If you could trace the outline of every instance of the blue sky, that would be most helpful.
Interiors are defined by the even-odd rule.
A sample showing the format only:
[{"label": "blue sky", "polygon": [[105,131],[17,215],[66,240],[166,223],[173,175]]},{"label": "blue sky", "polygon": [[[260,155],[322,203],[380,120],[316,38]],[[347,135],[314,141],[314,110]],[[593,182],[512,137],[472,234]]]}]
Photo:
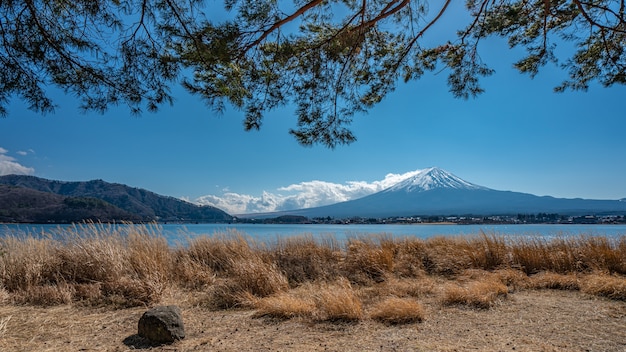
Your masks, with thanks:
[{"label": "blue sky", "polygon": [[242,112],[230,109],[218,116],[197,97],[191,96],[179,87],[172,88],[177,99],[173,107],[165,106],[157,113],[144,113],[141,117],[131,116],[127,108],[113,108],[103,115],[79,112],[74,97],[53,92],[57,105],[56,113],[42,116],[30,111],[16,98],[10,103],[8,117],[0,119],[0,174],[23,173],[56,180],[75,181],[102,179],[196,202],[213,203],[232,213],[280,209],[290,206],[311,206],[349,199],[379,190],[414,170],[438,166],[470,182],[495,189],[571,198],[617,199],[626,197],[626,137],[626,122],[622,99],[626,96],[626,87],[592,86],[588,92],[552,93],[553,89],[566,75],[554,65],[546,67],[534,80],[510,68],[520,53],[509,50],[502,40],[490,39],[483,43],[482,59],[497,72],[482,81],[487,92],[475,99],[459,100],[452,97],[446,85],[447,73],[427,74],[421,80],[399,85],[397,90],[367,114],[355,116],[352,128],[358,139],[355,143],[330,150],[320,146],[308,148],[299,146],[287,131],[296,125],[293,107],[288,106],[267,115],[260,131],[244,132]]}]

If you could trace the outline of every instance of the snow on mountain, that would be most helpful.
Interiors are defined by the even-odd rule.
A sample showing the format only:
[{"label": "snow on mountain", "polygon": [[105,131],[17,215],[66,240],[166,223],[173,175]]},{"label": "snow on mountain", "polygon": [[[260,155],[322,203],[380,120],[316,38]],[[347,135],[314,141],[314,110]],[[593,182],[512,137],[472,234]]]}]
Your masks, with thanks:
[{"label": "snow on mountain", "polygon": [[404,191],[408,193],[413,192],[422,192],[440,188],[474,190],[488,190],[488,188],[471,183],[464,180],[444,170],[437,167],[432,167],[423,170],[417,174],[398,183],[383,192],[393,192]]}]

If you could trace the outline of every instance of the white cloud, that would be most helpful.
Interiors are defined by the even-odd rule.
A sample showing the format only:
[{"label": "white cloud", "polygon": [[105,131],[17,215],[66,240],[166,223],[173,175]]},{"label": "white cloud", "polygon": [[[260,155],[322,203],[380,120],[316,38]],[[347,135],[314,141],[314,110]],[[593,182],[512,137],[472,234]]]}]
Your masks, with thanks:
[{"label": "white cloud", "polygon": [[231,192],[225,187],[223,195],[207,195],[197,198],[195,202],[199,204],[210,205],[220,208],[231,214],[245,214],[297,209],[321,206],[359,198],[381,191],[399,182],[420,172],[420,169],[402,174],[387,174],[384,179],[372,182],[360,181],[349,181],[343,184],[329,182],[317,180],[307,181],[278,188],[276,194],[265,191],[259,197]]},{"label": "white cloud", "polygon": [[264,191],[262,196],[258,197],[230,192],[225,193],[220,196],[212,195],[207,195],[197,198],[195,202],[204,205],[211,205],[219,208],[231,214],[257,213],[266,212],[271,212],[276,211],[285,200],[283,196],[266,192]]},{"label": "white cloud", "polygon": [[17,162],[15,158],[7,155],[8,151],[0,146],[0,176],[12,174],[16,174],[27,175],[33,174],[35,170],[32,168],[24,166]]}]

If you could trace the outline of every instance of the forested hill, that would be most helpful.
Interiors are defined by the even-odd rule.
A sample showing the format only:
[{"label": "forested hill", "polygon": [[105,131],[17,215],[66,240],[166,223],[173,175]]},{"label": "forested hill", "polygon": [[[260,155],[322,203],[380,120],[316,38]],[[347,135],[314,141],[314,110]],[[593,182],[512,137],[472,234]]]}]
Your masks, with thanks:
[{"label": "forested hill", "polygon": [[140,216],[130,213],[100,199],[85,197],[68,197],[22,187],[0,184],[0,222],[35,223],[66,223],[86,221],[99,221],[103,222],[122,221],[141,221]]},{"label": "forested hill", "polygon": [[[109,183],[102,180],[95,180],[83,182],[73,182],[49,180],[33,176],[13,175],[0,176],[0,185],[13,186],[9,193],[9,188],[3,187],[0,193],[0,215],[9,213],[18,214],[13,221],[18,222],[31,222],[17,220],[29,218],[25,215],[34,212],[38,214],[37,220],[32,222],[68,222],[59,220],[56,216],[55,210],[49,209],[50,213],[46,213],[46,207],[39,207],[46,204],[68,203],[74,204],[74,208],[63,208],[70,212],[75,209],[74,215],[91,220],[110,221],[117,220],[146,221],[216,222],[226,222],[232,220],[232,216],[217,208],[209,206],[199,206],[173,197],[163,196],[146,190],[115,183]],[[66,216],[72,218],[70,222],[76,221],[76,216],[70,216]],[[84,206],[79,205],[82,200]],[[7,219],[1,221],[12,221]]]}]

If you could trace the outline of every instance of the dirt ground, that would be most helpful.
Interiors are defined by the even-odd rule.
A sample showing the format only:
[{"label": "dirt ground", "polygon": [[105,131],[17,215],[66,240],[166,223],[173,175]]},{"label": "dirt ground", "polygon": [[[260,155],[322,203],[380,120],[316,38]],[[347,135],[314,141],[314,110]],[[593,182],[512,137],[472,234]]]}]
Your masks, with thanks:
[{"label": "dirt ground", "polygon": [[8,305],[0,306],[0,351],[119,351],[136,350],[171,351],[449,351],[626,351],[626,302],[603,299],[572,291],[536,290],[512,293],[504,300],[488,310],[444,306],[433,300],[422,302],[426,309],[426,319],[419,323],[390,326],[367,319],[354,323],[315,322],[308,319],[275,320],[253,317],[254,311],[246,310],[212,311],[193,304],[193,299],[179,296],[166,297],[161,304],[177,304],[182,308],[187,338],[170,345],[154,347],[148,345],[137,334],[137,323],[146,308],[114,310],[107,308],[82,308],[63,306],[46,308]]}]

